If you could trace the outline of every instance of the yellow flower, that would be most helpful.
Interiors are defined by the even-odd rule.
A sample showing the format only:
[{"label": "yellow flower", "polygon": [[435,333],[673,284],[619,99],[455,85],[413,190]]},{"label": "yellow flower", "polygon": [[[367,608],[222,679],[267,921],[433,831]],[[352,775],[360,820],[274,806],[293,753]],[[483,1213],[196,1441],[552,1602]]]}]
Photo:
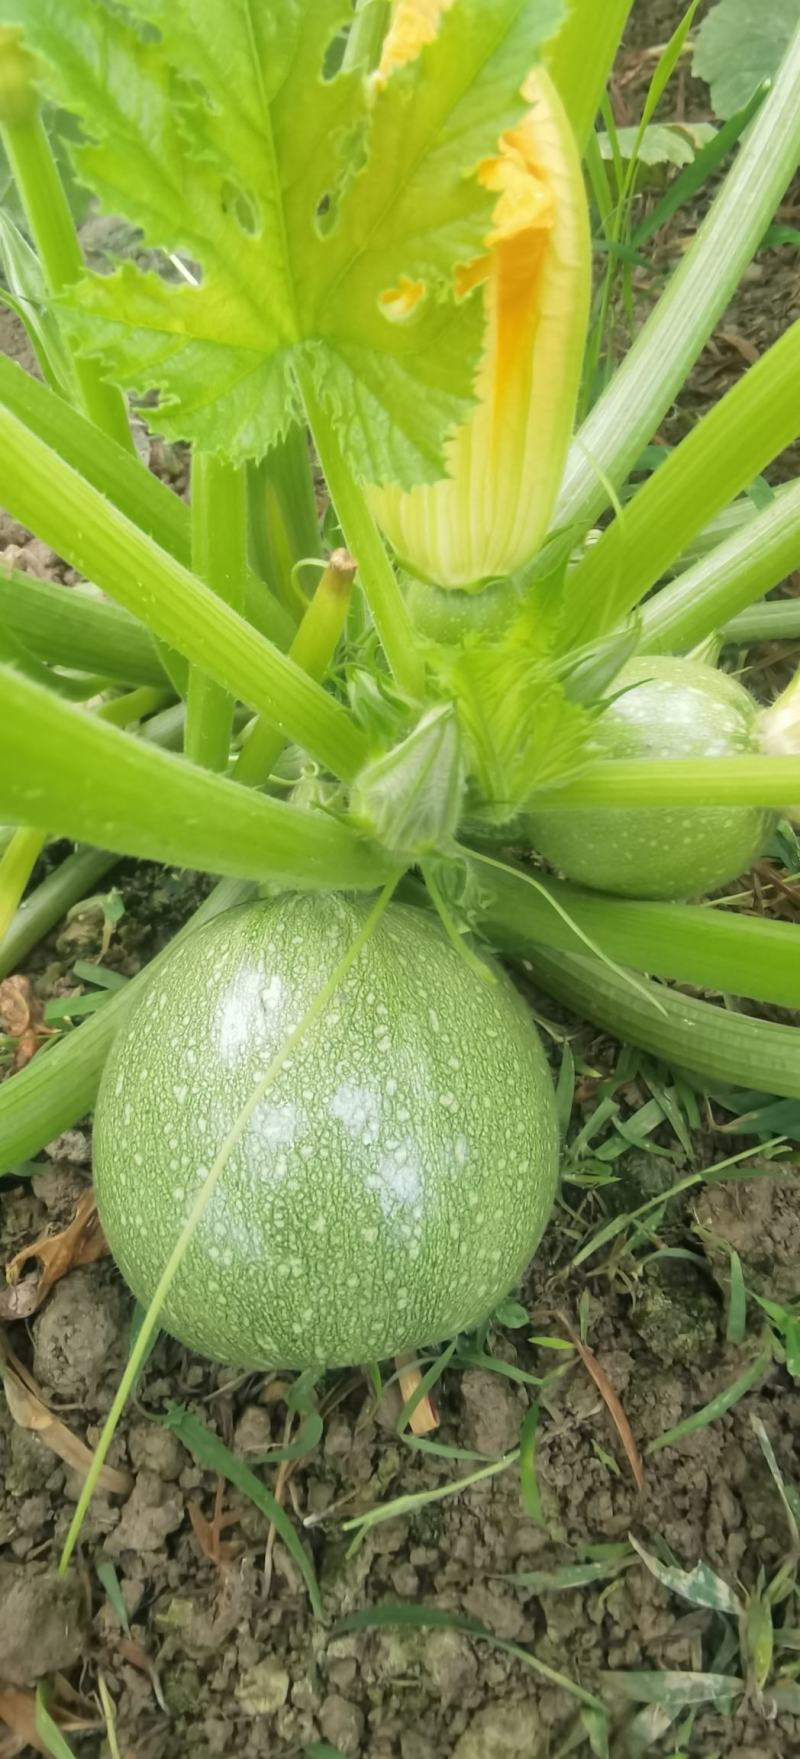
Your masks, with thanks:
[{"label": "yellow flower", "polygon": [[[497,154],[478,167],[479,180],[497,196],[483,255],[457,272],[458,293],[483,285],[487,342],[477,381],[478,403],[467,422],[453,432],[446,445],[447,477],[406,491],[393,486],[369,489],[372,511],[407,569],[441,585],[478,590],[487,580],[512,573],[538,551],[551,519],[571,433],[587,323],[590,283],[590,245],[586,200],[578,151],[559,97],[546,71],[537,64],[521,87],[529,109],[520,124],[500,137]],[[398,0],[375,79],[379,86],[434,38],[441,15],[454,0]],[[386,298],[394,318],[409,317],[424,288],[404,277]]]}]

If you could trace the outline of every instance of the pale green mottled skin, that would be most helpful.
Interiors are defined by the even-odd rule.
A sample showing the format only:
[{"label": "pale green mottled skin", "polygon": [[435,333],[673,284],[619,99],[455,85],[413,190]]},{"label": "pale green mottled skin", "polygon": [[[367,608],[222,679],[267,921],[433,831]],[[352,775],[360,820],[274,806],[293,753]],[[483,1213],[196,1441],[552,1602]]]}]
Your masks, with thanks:
[{"label": "pale green mottled skin", "polygon": [[[654,807],[539,811],[528,816],[527,829],[535,849],[570,879],[593,889],[639,898],[690,898],[709,893],[747,870],[764,849],[777,818],[773,812],[750,806],[713,807]],[[696,660],[641,656],[627,663],[614,681],[614,690],[624,691],[598,719],[595,735],[596,754],[603,757],[650,758],[727,757],[760,752],[756,706],[746,690],[735,680]]]},{"label": "pale green mottled skin", "polygon": [[[452,948],[436,921],[417,909],[392,904],[323,1015],[292,1053],[233,1153],[170,1292],[162,1319],[171,1332],[207,1356],[256,1368],[346,1365],[418,1348],[480,1321],[519,1277],[540,1239],[552,1206],[557,1180],[557,1130],[551,1079],[531,1016],[503,972],[484,985]],[[114,1045],[103,1079],[95,1117],[95,1183],[101,1220],[115,1258],[139,1300],[147,1303],[193,1199],[228,1130],[270,1061],[361,928],[369,903],[356,897],[289,895],[236,910],[201,928],[157,975]]]}]

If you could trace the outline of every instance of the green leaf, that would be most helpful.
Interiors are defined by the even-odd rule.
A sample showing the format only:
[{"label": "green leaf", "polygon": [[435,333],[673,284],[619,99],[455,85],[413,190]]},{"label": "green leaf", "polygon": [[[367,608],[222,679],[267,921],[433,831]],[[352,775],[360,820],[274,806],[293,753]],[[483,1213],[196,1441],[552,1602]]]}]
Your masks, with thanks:
[{"label": "green leaf", "polygon": [[276,1529],[299,1569],[306,1583],[313,1611],[317,1617],[323,1616],[318,1586],[312,1564],[286,1513],[254,1472],[233,1454],[216,1434],[188,1411],[173,1405],[164,1420],[164,1426],[172,1431],[201,1464],[231,1483],[253,1502]]},{"label": "green leaf", "polygon": [[771,1352],[768,1348],[750,1362],[737,1379],[710,1401],[673,1427],[655,1438],[646,1449],[648,1455],[674,1445],[689,1435],[717,1420],[735,1405],[768,1371],[771,1361]]},{"label": "green leaf", "polygon": [[692,1604],[737,1617],[743,1612],[743,1605],[730,1586],[703,1562],[698,1562],[690,1572],[677,1567],[666,1566],[631,1535],[630,1541],[642,1561],[653,1576],[666,1588]]},{"label": "green leaf", "polygon": [[604,1715],[604,1707],[598,1699],[569,1678],[550,1667],[529,1650],[499,1637],[473,1618],[441,1608],[422,1604],[387,1603],[361,1609],[337,1621],[331,1632],[332,1638],[352,1632],[366,1629],[409,1626],[420,1629],[450,1629],[460,1631],[474,1641],[485,1641],[500,1651],[513,1657],[551,1683],[560,1687],[590,1709]]},{"label": "green leaf", "polygon": [[586,762],[591,725],[590,713],[579,703],[570,701],[545,652],[541,633],[526,612],[494,643],[471,637],[455,650],[438,649],[433,657],[445,688],[454,695],[469,759],[468,771],[476,780],[480,795],[478,810],[502,824],[538,790],[575,773]]},{"label": "green leaf", "polygon": [[104,1558],[96,1565],[96,1573],[105,1591],[107,1598],[115,1613],[125,1634],[130,1636],[130,1627],[128,1614],[119,1579],[114,1563],[109,1559]]},{"label": "green leaf", "polygon": [[675,1710],[694,1704],[723,1702],[744,1691],[745,1681],[723,1674],[682,1671],[635,1671],[627,1672],[608,1670],[602,1675],[612,1689],[627,1700],[664,1705]]},{"label": "green leaf", "polygon": [[493,1315],[493,1322],[508,1329],[520,1329],[529,1324],[529,1315],[526,1308],[517,1300],[507,1296],[495,1309]]},{"label": "green leaf", "polygon": [[[652,124],[645,129],[637,150],[637,161],[646,166],[671,165],[679,168],[692,163],[700,150],[716,137],[716,131],[712,124],[681,122],[682,123]],[[629,160],[636,146],[638,129],[632,126],[619,128],[616,133],[616,144],[624,161]],[[597,138],[602,157],[607,160],[614,160],[614,147],[608,135],[601,132]]]},{"label": "green leaf", "polygon": [[[111,276],[85,278],[72,298],[76,332],[116,381],[160,396],[156,423],[167,436],[188,438],[235,461],[263,455],[300,414],[293,362],[305,359],[356,473],[407,484],[441,475],[443,435],[469,409],[484,327],[481,295],[455,300],[453,268],[480,256],[493,199],[471,173],[523,111],[520,81],[563,13],[560,0],[459,0],[443,15],[437,37],[417,58],[376,88],[351,69],[322,77],[328,47],[351,12],[346,0],[275,0],[256,9],[245,0],[135,0],[122,12],[96,0],[71,0],[68,16],[60,0],[3,0],[0,18],[24,22],[28,41],[51,63],[51,89],[77,116],[90,139],[73,154],[79,173],[106,208],[141,226],[145,243],[184,254],[199,267],[201,285],[175,284],[125,263]],[[381,301],[407,280],[426,289],[411,318],[397,323]]]},{"label": "green leaf", "polygon": [[74,1750],[70,1747],[47,1708],[47,1686],[40,1680],[36,1690],[35,1720],[37,1733],[42,1743],[43,1749],[54,1759],[75,1759]]},{"label": "green leaf", "polygon": [[693,74],[710,85],[712,106],[718,117],[727,118],[747,103],[760,81],[773,78],[798,22],[797,0],[732,0],[720,0],[703,21],[698,32],[693,56]]}]

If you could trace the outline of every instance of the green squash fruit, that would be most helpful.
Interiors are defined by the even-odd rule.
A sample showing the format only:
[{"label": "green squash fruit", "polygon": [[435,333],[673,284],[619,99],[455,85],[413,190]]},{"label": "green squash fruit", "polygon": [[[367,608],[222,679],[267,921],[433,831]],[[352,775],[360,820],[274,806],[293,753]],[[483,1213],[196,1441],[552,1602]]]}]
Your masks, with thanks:
[{"label": "green squash fruit", "polygon": [[[774,812],[756,807],[731,805],[723,807],[636,807],[607,809],[545,809],[528,815],[527,828],[531,845],[568,878],[593,889],[638,898],[689,898],[710,892],[747,870],[764,849],[776,821]],[[597,721],[594,739],[596,753],[604,758],[681,759],[759,753],[758,710],[751,696],[736,680],[692,659],[638,656],[625,664],[614,680],[615,699]]]},{"label": "green squash fruit", "polygon": [[[486,985],[450,944],[435,918],[415,908],[391,904],[324,1012],[297,1044],[253,1114],[197,1228],[163,1308],[163,1324],[183,1342],[212,1358],[255,1368],[346,1365],[412,1350],[473,1325],[490,1312],[527,1265],[548,1220],[556,1189],[558,1136],[551,1080],[539,1039],[526,1007],[503,972]],[[95,1184],[100,1217],[113,1254],[138,1299],[147,1304],[209,1166],[257,1083],[361,928],[371,904],[359,897],[290,895],[241,907],[203,926],[164,963],[115,1042],[102,1081],[95,1117]]]}]

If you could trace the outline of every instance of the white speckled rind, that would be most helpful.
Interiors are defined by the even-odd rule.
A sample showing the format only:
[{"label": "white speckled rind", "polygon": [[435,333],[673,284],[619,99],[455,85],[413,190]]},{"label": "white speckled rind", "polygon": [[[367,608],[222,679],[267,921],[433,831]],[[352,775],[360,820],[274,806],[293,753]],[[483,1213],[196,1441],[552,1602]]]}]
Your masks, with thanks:
[{"label": "white speckled rind", "polygon": [[[173,1285],[162,1318],[168,1330],[208,1357],[257,1368],[345,1365],[395,1354],[444,1338],[484,1317],[520,1275],[544,1232],[557,1186],[558,1135],[550,1073],[530,1014],[503,972],[492,987],[481,982],[452,948],[436,921],[415,908],[391,905],[322,1017],[290,1056],[235,1149]],[[351,943],[370,905],[359,897],[292,895],[243,907],[207,924],[180,947],[148,988],[115,1044],[104,1073],[95,1116],[95,1184],[101,1221],[118,1265],[140,1301],[148,1302],[191,1203],[224,1138],[267,1065]]]},{"label": "white speckled rind", "polygon": [[[714,890],[746,871],[763,851],[778,817],[773,811],[749,806],[716,807],[650,807],[537,811],[527,816],[527,833],[534,848],[570,879],[593,889],[637,898],[692,898]],[[624,691],[598,719],[594,741],[599,756],[654,759],[731,756],[760,752],[756,704],[739,682],[699,661],[681,658],[638,656],[623,666],[612,688]]]}]

